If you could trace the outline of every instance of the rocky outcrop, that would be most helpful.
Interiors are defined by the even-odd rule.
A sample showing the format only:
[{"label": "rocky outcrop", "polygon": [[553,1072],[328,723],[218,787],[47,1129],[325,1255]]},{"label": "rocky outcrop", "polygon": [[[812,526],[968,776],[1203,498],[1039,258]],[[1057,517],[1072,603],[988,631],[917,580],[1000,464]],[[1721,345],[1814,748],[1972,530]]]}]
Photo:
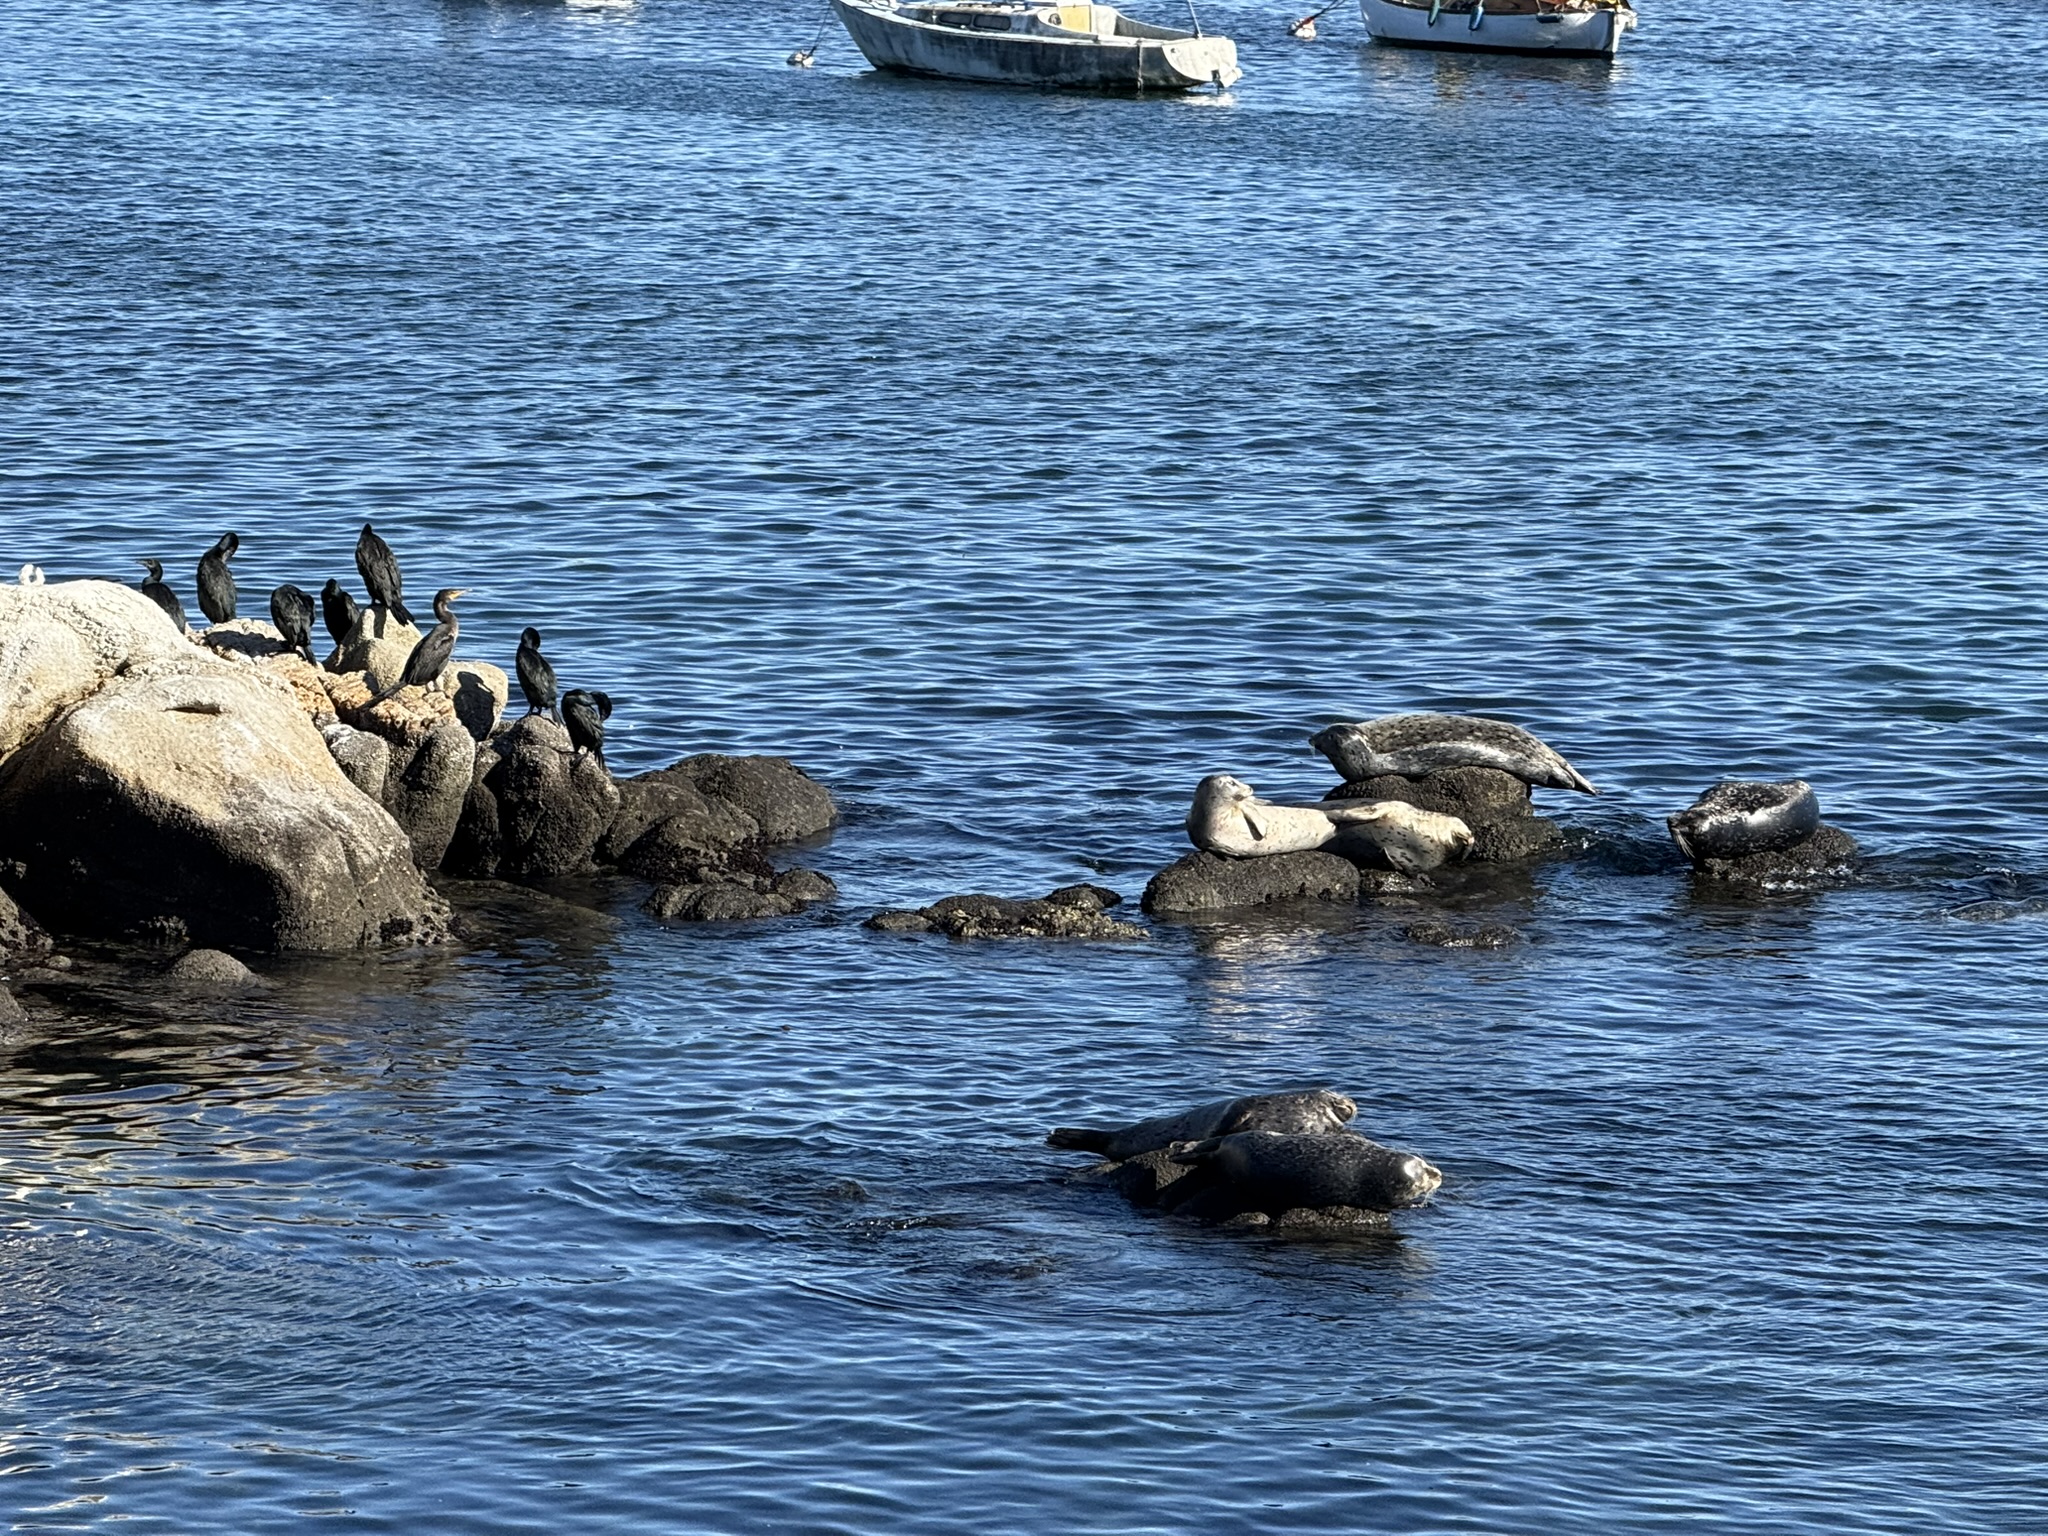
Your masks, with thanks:
[{"label": "rocky outcrop", "polygon": [[25,1012],[10,990],[5,985],[0,985],[0,1027],[21,1023],[25,1018]]},{"label": "rocky outcrop", "polygon": [[0,762],[42,733],[63,710],[91,696],[124,669],[148,664],[202,668],[210,664],[205,654],[171,624],[161,609],[137,590],[109,582],[88,581],[42,586],[0,585]]},{"label": "rocky outcrop", "polygon": [[451,661],[440,682],[438,690],[448,697],[455,716],[476,742],[487,740],[500,721],[509,698],[509,678],[504,670],[490,663],[458,659]]},{"label": "rocky outcrop", "polygon": [[885,910],[872,915],[863,926],[883,932],[940,932],[957,939],[1028,937],[1131,940],[1146,938],[1144,927],[1107,917],[1106,909],[1122,903],[1117,893],[1092,885],[1065,886],[1040,899],[1016,899],[978,893],[948,897],[919,910]]},{"label": "rocky outcrop", "polygon": [[301,708],[316,725],[324,727],[336,718],[336,708],[328,692],[324,672],[287,647],[275,627],[257,619],[240,618],[211,626],[199,638],[210,653],[258,669],[289,689]]},{"label": "rocky outcrop", "polygon": [[1829,824],[1821,823],[1812,835],[1788,848],[1724,859],[1704,858],[1695,862],[1695,878],[1710,885],[1739,889],[1797,889],[1852,875],[1860,849],[1852,836]]},{"label": "rocky outcrop", "polygon": [[364,691],[371,694],[401,679],[409,655],[423,637],[418,627],[401,622],[384,609],[373,606],[363,608],[348,635],[325,660],[325,669],[332,674],[367,673],[370,686]]},{"label": "rocky outcrop", "polygon": [[[1473,833],[1473,846],[1466,855],[1467,863],[1513,862],[1561,845],[1565,834],[1554,822],[1533,814],[1530,786],[1512,775],[1494,768],[1467,766],[1439,770],[1416,778],[1390,774],[1340,785],[1325,795],[1325,800],[1398,801],[1463,820]],[[1341,827],[1324,850],[1348,858],[1365,870],[1390,868],[1381,849],[1365,829]]]},{"label": "rocky outcrop", "polygon": [[1159,914],[1184,914],[1248,907],[1298,899],[1355,902],[1361,892],[1360,870],[1346,858],[1324,851],[1299,852],[1260,858],[1237,859],[1206,851],[1193,852],[1153,876],[1140,900],[1143,911]]},{"label": "rocky outcrop", "polygon": [[545,715],[528,715],[502,728],[477,750],[473,776],[457,830],[443,863],[453,874],[523,880],[545,879],[585,870],[620,809],[620,793],[600,757],[575,751],[564,727]]},{"label": "rocky outcrop", "polygon": [[737,871],[715,874],[701,882],[658,885],[642,908],[651,915],[665,921],[727,921],[792,915],[815,903],[836,899],[837,887],[826,877],[808,869],[796,868],[779,872],[752,873]]},{"label": "rocky outcrop", "polygon": [[474,781],[478,755],[477,744],[463,724],[449,719],[421,740],[393,750],[378,799],[408,836],[416,865],[425,871],[439,868],[454,838]]},{"label": "rocky outcrop", "polygon": [[[16,894],[59,930],[117,936],[139,931],[183,932],[199,943],[250,950],[333,950],[436,939],[445,933],[446,906],[423,885],[397,823],[348,782],[304,712],[274,681],[197,654],[199,662],[135,667],[78,703],[0,769],[0,856],[16,861]],[[160,611],[137,594],[136,601],[167,635]]]},{"label": "rocky outcrop", "polygon": [[52,952],[53,944],[51,937],[33,918],[23,911],[4,890],[0,890],[0,964],[37,959]]}]

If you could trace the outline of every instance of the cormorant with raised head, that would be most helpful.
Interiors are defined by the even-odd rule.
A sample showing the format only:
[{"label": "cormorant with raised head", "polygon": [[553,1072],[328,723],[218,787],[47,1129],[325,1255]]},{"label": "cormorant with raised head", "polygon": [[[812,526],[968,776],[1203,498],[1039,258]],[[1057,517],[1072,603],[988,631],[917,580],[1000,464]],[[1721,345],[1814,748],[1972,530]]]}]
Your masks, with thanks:
[{"label": "cormorant with raised head", "polygon": [[296,652],[317,668],[319,664],[311,644],[311,629],[315,613],[315,603],[310,595],[290,583],[275,588],[269,601],[273,621],[288,648]]},{"label": "cormorant with raised head", "polygon": [[227,532],[200,559],[197,569],[198,603],[210,623],[222,623],[236,618],[236,584],[227,564],[239,547],[239,538],[234,532]]},{"label": "cormorant with raised head", "polygon": [[365,522],[355,553],[356,563],[373,603],[386,609],[402,623],[411,624],[414,619],[402,601],[402,577],[396,556],[388,544]]},{"label": "cormorant with raised head", "polygon": [[343,645],[358,619],[360,610],[352,594],[343,589],[337,579],[329,578],[322,591],[321,602],[324,624],[336,646]]},{"label": "cormorant with raised head", "polygon": [[529,704],[529,714],[550,713],[557,719],[561,718],[557,703],[557,679],[551,664],[541,653],[542,636],[536,628],[527,627],[522,632],[516,657],[516,673],[521,690]]},{"label": "cormorant with raised head", "polygon": [[141,591],[162,609],[182,634],[188,627],[182,604],[171,588],[164,582],[161,563],[153,559],[145,559],[140,562],[148,571],[148,579],[142,584]]},{"label": "cormorant with raised head", "polygon": [[443,589],[436,594],[433,606],[438,621],[413,648],[400,679],[374,696],[369,702],[373,706],[384,701],[405,687],[426,687],[437,681],[447,666],[459,637],[459,623],[452,609],[453,600],[463,595],[466,589]]},{"label": "cormorant with raised head", "polygon": [[580,752],[587,750],[603,761],[604,724],[612,712],[611,702],[605,693],[593,690],[574,689],[562,695],[560,703],[561,715],[575,750]]}]

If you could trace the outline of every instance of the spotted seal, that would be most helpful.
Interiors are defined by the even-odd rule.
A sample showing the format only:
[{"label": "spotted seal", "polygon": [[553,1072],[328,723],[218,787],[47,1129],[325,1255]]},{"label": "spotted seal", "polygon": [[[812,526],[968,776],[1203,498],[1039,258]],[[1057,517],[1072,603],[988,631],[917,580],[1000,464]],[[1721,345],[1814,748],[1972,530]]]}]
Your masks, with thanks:
[{"label": "spotted seal", "polygon": [[1308,1133],[1338,1131],[1355,1117],[1358,1108],[1351,1098],[1328,1090],[1316,1090],[1248,1096],[1204,1104],[1175,1115],[1159,1116],[1115,1129],[1061,1127],[1053,1130],[1046,1140],[1049,1146],[1092,1152],[1120,1162],[1182,1142],[1202,1142],[1215,1137],[1249,1131]]},{"label": "spotted seal", "polygon": [[1672,839],[1690,860],[1726,859],[1788,849],[1812,836],[1820,826],[1820,814],[1813,786],[1802,780],[1767,782],[1727,780],[1712,787],[1685,811],[1666,819]]},{"label": "spotted seal", "polygon": [[1400,801],[1373,802],[1330,802],[1326,810],[1350,837],[1369,842],[1395,871],[1410,874],[1425,872],[1471,852],[1475,836],[1466,822],[1455,816],[1428,811]]},{"label": "spotted seal", "polygon": [[1291,1134],[1252,1130],[1173,1147],[1168,1156],[1192,1170],[1159,1193],[1161,1206],[1199,1220],[1220,1221],[1255,1211],[1273,1218],[1289,1210],[1338,1206],[1382,1212],[1422,1203],[1442,1184],[1442,1173],[1419,1155],[1383,1146],[1351,1131]]},{"label": "spotted seal", "polygon": [[1319,849],[1335,834],[1336,822],[1322,807],[1282,806],[1259,798],[1253,787],[1229,774],[1208,775],[1198,784],[1185,826],[1191,842],[1199,849],[1240,857],[1260,857]]},{"label": "spotted seal", "polygon": [[1599,792],[1558,753],[1529,732],[1506,722],[1486,718],[1421,713],[1384,716],[1366,722],[1333,724],[1309,739],[1349,783],[1388,774],[1414,778],[1445,768],[1472,766],[1495,768],[1535,786],[1569,789],[1595,795]]}]

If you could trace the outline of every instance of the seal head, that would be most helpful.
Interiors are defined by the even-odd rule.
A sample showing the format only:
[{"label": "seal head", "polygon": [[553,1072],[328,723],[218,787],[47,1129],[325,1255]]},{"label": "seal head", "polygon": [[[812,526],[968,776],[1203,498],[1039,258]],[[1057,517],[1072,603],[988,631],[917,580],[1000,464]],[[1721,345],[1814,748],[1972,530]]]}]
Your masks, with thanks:
[{"label": "seal head", "polygon": [[1726,859],[1787,849],[1811,837],[1820,825],[1820,814],[1813,786],[1802,780],[1771,782],[1729,780],[1713,786],[1686,810],[1666,819],[1673,841],[1685,856],[1696,863],[1706,859]]}]

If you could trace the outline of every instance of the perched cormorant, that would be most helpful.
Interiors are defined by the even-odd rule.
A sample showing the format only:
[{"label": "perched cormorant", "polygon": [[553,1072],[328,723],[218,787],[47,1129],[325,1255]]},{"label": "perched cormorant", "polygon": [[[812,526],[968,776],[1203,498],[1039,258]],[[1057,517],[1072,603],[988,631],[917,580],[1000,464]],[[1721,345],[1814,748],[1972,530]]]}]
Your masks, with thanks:
[{"label": "perched cormorant", "polygon": [[224,533],[199,561],[197,571],[198,603],[210,623],[221,623],[236,618],[236,584],[227,564],[239,547],[239,538],[234,532]]},{"label": "perched cormorant", "polygon": [[145,559],[140,562],[148,572],[148,579],[142,584],[141,591],[162,609],[182,634],[188,627],[182,604],[174,592],[163,580],[161,563],[153,559]]},{"label": "perched cormorant", "polygon": [[560,703],[561,715],[574,748],[579,752],[588,750],[603,761],[604,723],[612,712],[611,702],[605,693],[593,690],[574,689],[562,695]]},{"label": "perched cormorant", "polygon": [[402,601],[402,577],[397,559],[390,547],[366,521],[355,551],[356,563],[373,603],[386,609],[402,623],[411,624],[414,619]]},{"label": "perched cormorant", "polygon": [[339,646],[345,643],[359,616],[360,610],[352,595],[341,587],[337,579],[329,578],[320,594],[324,623],[335,645]]},{"label": "perched cormorant", "polygon": [[459,636],[459,623],[452,609],[453,600],[463,595],[466,589],[443,589],[436,594],[433,605],[438,622],[413,648],[400,679],[374,696],[369,702],[373,706],[389,698],[405,687],[426,687],[437,681],[448,664]]},{"label": "perched cormorant", "polygon": [[314,598],[295,585],[285,584],[275,588],[269,601],[273,622],[288,647],[301,655],[317,668],[319,664],[312,647],[311,632],[315,611]]},{"label": "perched cormorant", "polygon": [[529,713],[552,713],[557,720],[561,718],[557,703],[557,679],[551,664],[541,653],[542,636],[537,629],[528,626],[522,632],[516,658],[516,673],[521,690],[529,704]]}]

